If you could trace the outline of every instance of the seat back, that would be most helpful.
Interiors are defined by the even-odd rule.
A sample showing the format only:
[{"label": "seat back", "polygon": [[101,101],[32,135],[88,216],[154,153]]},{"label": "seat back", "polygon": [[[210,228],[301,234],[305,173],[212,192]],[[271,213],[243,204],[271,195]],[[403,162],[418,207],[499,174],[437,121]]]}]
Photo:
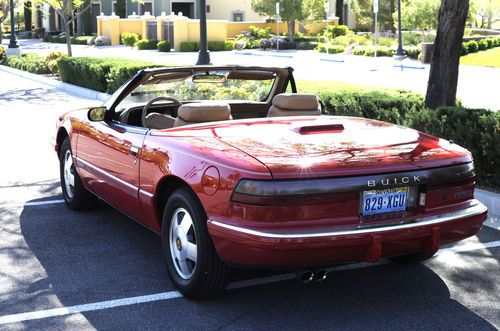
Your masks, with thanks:
[{"label": "seat back", "polygon": [[178,116],[174,123],[174,127],[182,126],[192,124],[216,121],[232,120],[230,107],[228,103],[222,102],[204,102],[202,103],[195,103],[185,104],[179,107],[178,112]]},{"label": "seat back", "polygon": [[291,116],[298,116],[317,115],[321,115],[321,108],[317,95],[312,94],[283,93],[285,94],[277,94],[273,99],[272,104],[266,117]]},{"label": "seat back", "polygon": [[147,115],[146,116],[146,123],[145,127],[155,129],[165,129],[172,128],[174,125],[176,120],[175,118],[168,115],[163,114],[159,113],[151,113]]}]

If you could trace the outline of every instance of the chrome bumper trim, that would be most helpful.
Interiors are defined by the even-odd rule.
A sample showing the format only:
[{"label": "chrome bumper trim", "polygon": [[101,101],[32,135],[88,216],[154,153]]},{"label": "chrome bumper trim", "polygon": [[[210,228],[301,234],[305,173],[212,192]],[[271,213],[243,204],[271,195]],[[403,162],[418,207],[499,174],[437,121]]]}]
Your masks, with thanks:
[{"label": "chrome bumper trim", "polygon": [[321,237],[326,237],[344,235],[353,235],[385,232],[389,231],[414,228],[418,227],[438,224],[463,218],[479,215],[487,211],[487,208],[482,204],[478,202],[478,204],[458,211],[438,215],[423,217],[419,217],[407,220],[407,223],[400,224],[382,227],[357,229],[341,231],[325,232],[308,232],[287,234],[259,231],[227,224],[212,220],[208,220],[210,224],[233,231],[265,238],[284,239],[314,238]]}]

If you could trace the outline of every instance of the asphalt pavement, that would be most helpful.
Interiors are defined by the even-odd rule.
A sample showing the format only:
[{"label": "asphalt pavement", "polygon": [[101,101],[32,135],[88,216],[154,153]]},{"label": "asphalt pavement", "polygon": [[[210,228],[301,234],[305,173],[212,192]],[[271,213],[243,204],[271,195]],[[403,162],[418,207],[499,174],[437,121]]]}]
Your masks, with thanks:
[{"label": "asphalt pavement", "polygon": [[478,235],[441,250],[437,256],[422,264],[403,267],[386,261],[375,264],[358,264],[336,267],[324,282],[304,285],[292,279],[292,274],[266,271],[238,271],[233,275],[229,290],[219,297],[198,301],[188,300],[178,293],[169,280],[161,257],[159,237],[105,204],[90,212],[73,212],[64,206],[59,186],[57,158],[48,143],[58,115],[70,109],[91,105],[97,101],[82,99],[32,81],[0,71],[0,145],[2,152],[0,167],[0,330],[39,329],[43,330],[92,329],[127,330],[132,329],[208,329],[243,330],[247,329],[286,330],[320,329],[364,330],[369,329],[402,330],[446,329],[459,330],[495,330],[500,328],[500,230],[484,226]]}]

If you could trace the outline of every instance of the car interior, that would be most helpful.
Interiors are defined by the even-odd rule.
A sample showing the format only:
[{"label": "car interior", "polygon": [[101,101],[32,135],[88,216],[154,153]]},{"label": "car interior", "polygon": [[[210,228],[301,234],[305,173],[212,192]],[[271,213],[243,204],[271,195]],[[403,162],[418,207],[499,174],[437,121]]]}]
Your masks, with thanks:
[{"label": "car interior", "polygon": [[283,77],[283,73],[263,70],[223,70],[217,68],[213,70],[194,73],[193,69],[179,72],[169,72],[151,76],[132,91],[116,106],[116,120],[122,124],[155,129],[165,129],[194,124],[236,119],[290,116],[304,116],[308,115],[317,116],[321,114],[321,107],[318,97],[312,94],[284,93],[288,84],[287,77]]}]

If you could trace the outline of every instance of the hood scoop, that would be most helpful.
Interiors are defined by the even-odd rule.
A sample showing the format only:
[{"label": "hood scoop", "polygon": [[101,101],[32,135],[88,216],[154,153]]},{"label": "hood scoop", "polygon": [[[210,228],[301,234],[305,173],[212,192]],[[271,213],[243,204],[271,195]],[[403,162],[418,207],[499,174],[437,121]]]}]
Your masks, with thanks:
[{"label": "hood scoop", "polygon": [[310,125],[295,127],[291,128],[291,130],[302,135],[318,134],[327,133],[339,133],[343,131],[344,131],[344,126],[341,124],[321,124],[319,125]]}]

